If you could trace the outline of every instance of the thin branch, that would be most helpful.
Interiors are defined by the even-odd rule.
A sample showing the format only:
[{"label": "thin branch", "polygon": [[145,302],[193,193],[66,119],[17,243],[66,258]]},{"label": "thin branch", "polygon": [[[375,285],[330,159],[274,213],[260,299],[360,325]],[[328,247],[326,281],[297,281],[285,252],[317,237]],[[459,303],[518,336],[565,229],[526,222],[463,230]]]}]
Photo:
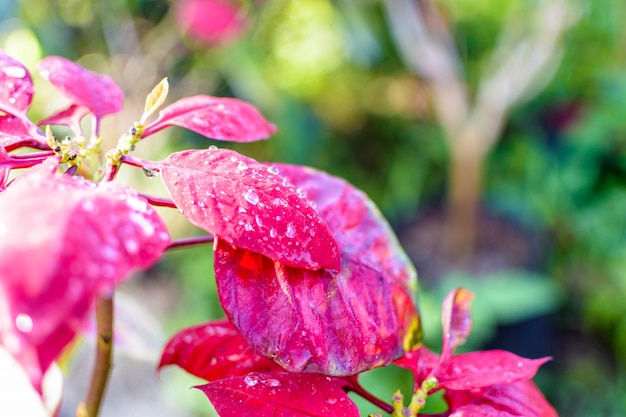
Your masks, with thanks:
[{"label": "thin branch", "polygon": [[55,155],[54,151],[50,150],[46,150],[48,151],[35,152],[24,154],[11,154],[10,157],[15,160],[27,159],[40,158],[46,158]]},{"label": "thin branch", "polygon": [[153,161],[145,160],[140,158],[134,157],[127,155],[122,155],[121,162],[133,166],[141,168],[145,170],[160,171],[157,163]]},{"label": "thin branch", "polygon": [[170,199],[158,197],[156,197],[145,194],[140,193],[140,196],[147,200],[149,204],[153,205],[154,206],[162,207],[177,208],[176,204]]},{"label": "thin branch", "polygon": [[112,361],[113,337],[113,324],[114,310],[113,295],[109,297],[101,297],[96,300],[97,339],[96,348],[96,357],[89,387],[85,402],[78,407],[77,414],[78,417],[96,417],[98,416],[110,373]]},{"label": "thin branch", "polygon": [[366,390],[360,385],[355,377],[349,377],[347,378],[343,378],[347,383],[344,389],[347,392],[353,392],[389,414],[392,414],[394,410],[393,406],[385,402],[372,394]]},{"label": "thin branch", "polygon": [[167,250],[174,249],[189,247],[210,243],[214,242],[214,235],[205,235],[201,236],[186,238],[174,241],[168,246]]}]

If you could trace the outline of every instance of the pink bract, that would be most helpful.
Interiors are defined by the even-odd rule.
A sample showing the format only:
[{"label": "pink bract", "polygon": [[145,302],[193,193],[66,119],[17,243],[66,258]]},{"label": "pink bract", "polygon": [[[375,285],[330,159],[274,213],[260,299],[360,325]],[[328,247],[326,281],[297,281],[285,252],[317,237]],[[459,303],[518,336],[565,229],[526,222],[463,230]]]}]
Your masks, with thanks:
[{"label": "pink bract", "polygon": [[169,126],[178,126],[186,128],[206,137],[219,140],[237,142],[247,142],[265,139],[276,132],[276,127],[267,121],[255,107],[238,99],[198,95],[196,96],[183,98],[166,107],[160,111],[158,119],[145,128],[142,137],[147,137]]},{"label": "pink bract", "polygon": [[297,189],[277,173],[277,168],[261,164],[234,151],[223,149],[189,150],[172,154],[160,164],[162,178],[173,200],[184,216],[201,228],[238,247],[260,253],[288,265],[312,269],[340,267],[337,244],[329,228],[308,201],[299,195]]},{"label": "pink bract", "polygon": [[211,47],[223,44],[234,39],[245,29],[246,21],[240,8],[233,1],[219,0],[182,0],[177,3],[176,8],[176,20],[178,24],[189,37],[201,44]]},{"label": "pink bract", "polygon": [[0,344],[20,361],[34,385],[38,390],[42,374],[83,325],[85,315],[90,308],[94,296],[110,294],[115,285],[127,277],[133,269],[149,267],[160,258],[170,241],[166,228],[154,210],[134,191],[123,185],[111,183],[97,185],[83,179],[55,173],[58,162],[52,158],[26,171],[6,188],[0,195],[0,326]]},{"label": "pink bract", "polygon": [[43,59],[38,66],[39,73],[43,78],[48,79],[61,94],[69,99],[73,104],[86,107],[93,113],[96,120],[96,127],[95,132],[99,133],[99,124],[103,116],[119,112],[122,108],[124,96],[123,92],[115,82],[110,77],[94,73],[73,62],[61,57],[50,56]]},{"label": "pink bract", "polygon": [[279,165],[280,173],[301,189],[316,206],[316,210],[330,227],[338,243],[342,265],[340,271],[325,269],[315,271],[286,266],[280,262],[249,250],[239,249],[218,238],[215,248],[215,270],[219,296],[227,315],[257,352],[271,358],[289,371],[318,373],[339,376],[353,375],[373,367],[385,365],[402,355],[404,340],[419,329],[412,328],[418,317],[414,303],[415,273],[387,224],[364,194],[345,182],[322,172],[295,166]]},{"label": "pink bract", "polygon": [[31,76],[27,69],[18,61],[4,53],[4,51],[0,50],[0,110],[10,115],[16,116],[22,119],[26,119],[26,112],[28,111],[34,92],[34,88]]}]

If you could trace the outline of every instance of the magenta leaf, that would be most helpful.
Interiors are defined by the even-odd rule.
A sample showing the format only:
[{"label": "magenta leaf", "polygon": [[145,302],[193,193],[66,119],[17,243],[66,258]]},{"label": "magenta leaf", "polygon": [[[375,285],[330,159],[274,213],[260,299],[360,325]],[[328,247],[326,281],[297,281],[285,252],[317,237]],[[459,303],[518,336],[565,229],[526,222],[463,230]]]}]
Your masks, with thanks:
[{"label": "magenta leaf", "polygon": [[342,180],[321,172],[301,167],[282,165],[279,170],[316,203],[317,210],[333,231],[339,246],[342,263],[341,271],[324,269],[317,271],[289,267],[258,253],[236,248],[218,238],[215,247],[215,270],[219,296],[227,315],[257,352],[273,359],[288,371],[319,373],[338,376],[352,375],[371,368],[387,364],[404,354],[404,340],[413,333],[417,314],[413,301],[416,274],[387,224],[364,194]]},{"label": "magenta leaf", "polygon": [[78,136],[81,132],[80,122],[90,111],[87,107],[74,104],[71,104],[69,107],[54,114],[36,123],[40,126],[47,125],[60,125],[69,127]]},{"label": "magenta leaf", "polygon": [[205,150],[190,150],[172,154],[161,165],[162,178],[173,200],[184,216],[196,225],[238,247],[258,252],[288,265],[312,269],[340,267],[337,246],[329,228],[308,201],[299,195],[297,190],[286,180],[277,174],[277,168],[266,166],[233,151],[224,149],[209,149]]},{"label": "magenta leaf", "polygon": [[209,399],[221,417],[237,417],[251,415],[262,417],[272,417],[276,416],[287,417],[358,417],[359,413],[356,406],[342,389],[343,382],[337,379],[314,374],[298,374],[283,372],[269,372],[265,373],[255,372],[247,375],[224,379],[198,387]]},{"label": "magenta leaf", "polygon": [[[497,385],[479,390],[465,391],[446,391],[444,397],[453,412],[449,417],[473,417],[483,416],[504,417],[513,416],[536,417],[558,417],[557,413],[545,398],[534,382],[530,380],[525,380],[510,384]],[[483,414],[475,414],[482,411]]]},{"label": "magenta leaf", "polygon": [[201,95],[181,99],[161,110],[158,119],[146,127],[142,135],[144,138],[170,126],[178,126],[186,128],[206,137],[224,141],[243,142],[255,141],[267,138],[276,131],[275,126],[267,121],[255,107],[243,101],[233,98],[224,98]]},{"label": "magenta leaf", "polygon": [[159,367],[172,364],[176,364],[191,374],[209,381],[213,381],[230,377],[245,375],[251,372],[283,370],[279,366],[270,360],[254,352],[241,336],[237,329],[226,319],[186,328],[180,331],[169,341],[163,351]]},{"label": "magenta leaf", "polygon": [[452,355],[457,347],[465,342],[471,330],[472,324],[470,310],[471,304],[474,296],[473,293],[463,288],[456,288],[447,295],[443,303],[442,310],[443,343],[441,357],[442,362]]},{"label": "magenta leaf", "polygon": [[526,359],[507,351],[499,350],[489,350],[456,355],[448,359],[435,373],[441,387],[453,390],[466,390],[486,387],[498,384],[510,384],[522,380],[532,379],[541,365],[550,360],[549,357],[538,359]]},{"label": "magenta leaf", "polygon": [[165,226],[154,210],[134,190],[119,184],[109,183],[100,186],[80,178],[55,173],[58,163],[53,157],[26,171],[0,193],[0,311],[0,343],[23,365],[35,387],[39,389],[41,375],[83,325],[83,321],[95,295],[108,293],[134,269],[148,267],[158,260],[170,242]]},{"label": "magenta leaf", "polygon": [[102,117],[106,115],[119,112],[123,104],[124,94],[117,84],[110,77],[94,73],[73,62],[61,57],[51,56],[43,59],[39,64],[38,69],[42,77],[49,80],[61,94],[69,99],[74,104],[86,107],[94,114],[96,121],[96,133],[99,133],[99,124]]},{"label": "magenta leaf", "polygon": [[31,75],[23,64],[6,54],[4,51],[0,50],[0,110],[8,114],[27,120],[26,115],[30,105],[34,91]]},{"label": "magenta leaf", "polygon": [[37,130],[37,127],[29,121],[10,115],[0,115],[0,147],[5,148],[8,152],[18,148],[28,146],[43,149],[50,149],[45,139]]}]

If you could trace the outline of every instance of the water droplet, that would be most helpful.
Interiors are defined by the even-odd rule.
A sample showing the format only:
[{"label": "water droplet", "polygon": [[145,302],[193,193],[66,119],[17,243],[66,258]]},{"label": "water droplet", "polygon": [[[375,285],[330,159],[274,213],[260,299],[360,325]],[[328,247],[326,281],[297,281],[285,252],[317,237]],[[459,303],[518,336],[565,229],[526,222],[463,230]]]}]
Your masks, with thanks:
[{"label": "water droplet", "polygon": [[243,171],[248,169],[248,166],[244,162],[240,160],[239,162],[238,160],[238,164],[236,169],[239,171]]},{"label": "water droplet", "polygon": [[213,145],[212,145],[207,149],[212,150],[217,150],[218,148],[217,146]]},{"label": "water droplet", "polygon": [[294,238],[296,233],[295,226],[291,222],[287,225],[286,236],[289,238]]},{"label": "water droplet", "polygon": [[280,198],[275,198],[273,202],[274,205],[276,206],[280,206],[284,207],[288,206],[287,202],[284,199]]},{"label": "water droplet", "polygon": [[326,401],[328,404],[333,405],[337,403],[337,399],[333,397],[329,397]]},{"label": "water droplet", "polygon": [[253,376],[247,375],[244,379],[245,384],[249,387],[251,387],[257,385],[259,381],[258,378]]},{"label": "water droplet", "polygon": [[191,123],[199,127],[209,127],[210,125],[209,121],[206,120],[196,116],[192,118]]},{"label": "water droplet", "polygon": [[279,171],[277,167],[273,165],[272,165],[267,168],[267,172],[268,172],[275,175],[279,174]]},{"label": "water droplet", "polygon": [[15,324],[18,330],[19,330],[24,333],[30,333],[33,329],[33,323],[32,319],[29,315],[25,314],[22,313],[17,316],[15,320]]},{"label": "water droplet", "polygon": [[276,387],[281,385],[280,381],[276,379],[271,378],[264,381],[265,386]]},{"label": "water droplet", "polygon": [[246,213],[246,209],[245,208],[240,206],[239,208],[238,206],[238,212],[241,213]]},{"label": "water droplet", "polygon": [[244,199],[249,203],[253,205],[255,205],[259,203],[259,197],[255,191],[251,190],[246,190],[243,194]]},{"label": "water droplet", "polygon": [[282,186],[287,187],[290,185],[289,181],[286,177],[284,178],[283,178],[282,182]]},{"label": "water droplet", "polygon": [[193,339],[192,335],[188,334],[185,334],[183,337],[183,341],[186,343],[190,343],[194,340]]},{"label": "water droplet", "polygon": [[296,191],[297,195],[301,198],[306,198],[307,194],[306,191],[301,188],[297,188]]},{"label": "water droplet", "polygon": [[200,201],[198,203],[197,201],[197,206],[201,208],[206,208],[206,204],[204,202]]},{"label": "water droplet", "polygon": [[124,245],[126,250],[129,254],[135,254],[138,252],[139,248],[139,244],[136,240],[130,239],[124,241]]},{"label": "water droplet", "polygon": [[257,226],[262,227],[263,225],[263,224],[259,216],[257,214],[255,217],[255,221],[257,225]]},{"label": "water droplet", "polygon": [[[18,78],[22,78],[26,76],[26,70],[23,68],[19,66],[9,66],[1,68],[3,73],[10,77]],[[41,75],[45,78],[47,77],[43,74],[47,71],[42,71]]]},{"label": "water droplet", "polygon": [[158,171],[148,168],[143,168],[143,171],[146,177],[151,178],[157,177],[158,175]]},{"label": "water droplet", "polygon": [[8,102],[11,104],[15,104],[17,100],[13,97],[9,97]]},{"label": "water droplet", "polygon": [[246,223],[244,227],[246,231],[252,231],[254,230],[253,226],[247,223]]},{"label": "water droplet", "polygon": [[520,361],[520,362],[517,363],[518,368],[520,368],[524,367],[524,363]]},{"label": "water droplet", "polygon": [[277,233],[276,229],[272,228],[270,230],[270,235],[272,238],[276,238],[277,234]]}]

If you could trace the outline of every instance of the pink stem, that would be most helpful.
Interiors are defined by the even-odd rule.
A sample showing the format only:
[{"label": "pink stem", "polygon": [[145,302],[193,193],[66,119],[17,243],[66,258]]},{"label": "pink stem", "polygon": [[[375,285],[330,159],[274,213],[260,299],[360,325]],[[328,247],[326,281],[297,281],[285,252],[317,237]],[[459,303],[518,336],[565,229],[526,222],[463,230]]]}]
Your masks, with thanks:
[{"label": "pink stem", "polygon": [[37,165],[43,162],[48,157],[34,157],[36,158],[28,159],[24,158],[20,159],[14,159],[12,158],[8,160],[0,161],[0,167],[8,167],[12,169],[16,169],[27,168]]},{"label": "pink stem", "polygon": [[132,157],[128,155],[122,155],[121,162],[133,166],[145,169],[149,169],[155,171],[159,171],[158,164],[152,161],[146,160],[140,158]]},{"label": "pink stem", "polygon": [[171,200],[166,198],[156,197],[140,193],[141,196],[148,201],[148,203],[154,206],[162,207],[177,208],[176,204]]},{"label": "pink stem", "polygon": [[36,152],[25,154],[20,154],[10,155],[11,159],[17,160],[28,159],[40,158],[44,158],[55,155],[54,151],[50,150],[46,151]]},{"label": "pink stem", "polygon": [[392,414],[394,410],[391,405],[378,398],[363,388],[358,382],[355,378],[343,378],[347,383],[344,389],[348,392],[353,392],[381,409],[387,413]]}]

